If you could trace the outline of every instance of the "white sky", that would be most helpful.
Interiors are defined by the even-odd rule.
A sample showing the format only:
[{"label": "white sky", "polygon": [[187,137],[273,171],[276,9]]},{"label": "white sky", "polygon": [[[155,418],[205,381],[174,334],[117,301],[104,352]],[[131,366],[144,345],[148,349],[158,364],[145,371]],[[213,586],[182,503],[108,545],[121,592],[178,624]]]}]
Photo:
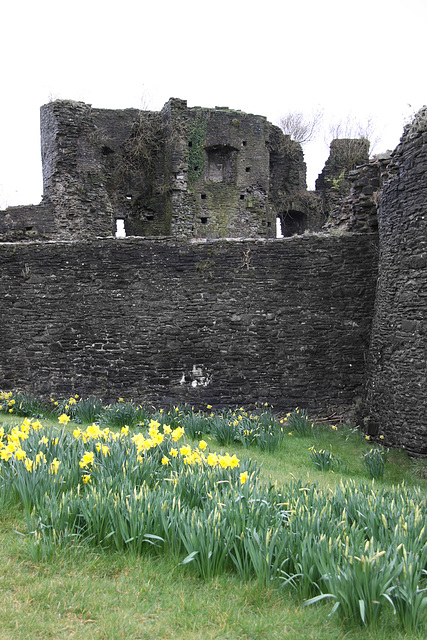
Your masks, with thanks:
[{"label": "white sky", "polygon": [[[329,120],[336,121],[351,116],[362,122],[373,117],[380,142],[374,151],[380,152],[397,145],[406,119],[427,102],[426,69],[427,0],[257,0],[216,0],[210,3],[199,0],[123,0],[111,3],[103,0],[4,0],[0,9],[0,37],[2,96],[0,103],[0,206],[39,203],[42,191],[39,132],[39,107],[55,98],[80,100],[102,108],[147,107],[158,110],[171,96],[186,99],[189,106],[224,106],[266,116],[273,124],[289,110],[308,112],[321,107]],[[309,187],[313,188],[315,180],[329,153],[321,135],[318,143],[305,148]]]}]

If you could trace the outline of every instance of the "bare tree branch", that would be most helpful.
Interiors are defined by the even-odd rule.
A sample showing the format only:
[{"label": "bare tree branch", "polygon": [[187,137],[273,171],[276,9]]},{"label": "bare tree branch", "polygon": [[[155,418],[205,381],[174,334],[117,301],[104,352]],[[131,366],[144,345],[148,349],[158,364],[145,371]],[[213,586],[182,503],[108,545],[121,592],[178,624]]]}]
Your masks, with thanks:
[{"label": "bare tree branch", "polygon": [[307,116],[301,112],[289,112],[285,115],[281,117],[278,123],[285,135],[289,135],[291,139],[303,145],[314,140],[317,135],[323,119],[323,110],[318,110]]}]

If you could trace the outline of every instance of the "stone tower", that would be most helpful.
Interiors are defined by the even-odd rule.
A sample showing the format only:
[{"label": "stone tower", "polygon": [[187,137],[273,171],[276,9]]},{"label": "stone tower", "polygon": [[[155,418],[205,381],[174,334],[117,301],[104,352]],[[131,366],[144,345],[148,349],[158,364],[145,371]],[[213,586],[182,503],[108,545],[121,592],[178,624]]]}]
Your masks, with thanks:
[{"label": "stone tower", "polygon": [[424,107],[405,129],[399,145],[394,152],[388,169],[392,176],[384,186],[379,211],[379,236],[380,240],[379,271],[368,371],[366,420],[369,434],[382,433],[387,444],[406,447],[413,454],[427,454],[427,321],[426,317],[427,285],[427,107]]}]

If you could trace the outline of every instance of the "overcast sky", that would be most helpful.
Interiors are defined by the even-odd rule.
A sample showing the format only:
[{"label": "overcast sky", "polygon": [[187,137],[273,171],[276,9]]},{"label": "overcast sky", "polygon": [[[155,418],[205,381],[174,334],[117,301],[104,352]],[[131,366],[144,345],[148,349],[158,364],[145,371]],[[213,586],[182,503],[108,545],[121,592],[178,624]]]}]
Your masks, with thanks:
[{"label": "overcast sky", "polygon": [[[146,107],[158,110],[171,96],[186,99],[189,106],[224,106],[266,116],[274,124],[287,111],[310,112],[322,107],[326,122],[352,117],[363,123],[372,117],[380,141],[374,151],[380,152],[397,145],[406,119],[427,102],[426,67],[427,0],[262,0],[216,0],[210,3],[199,0],[126,0],[110,3],[105,0],[4,0],[0,13],[2,77],[0,171],[0,206],[39,203],[42,192],[39,129],[39,107],[55,98],[80,100],[102,108]],[[309,188],[322,169],[328,150],[321,135],[318,142],[305,148]]]}]

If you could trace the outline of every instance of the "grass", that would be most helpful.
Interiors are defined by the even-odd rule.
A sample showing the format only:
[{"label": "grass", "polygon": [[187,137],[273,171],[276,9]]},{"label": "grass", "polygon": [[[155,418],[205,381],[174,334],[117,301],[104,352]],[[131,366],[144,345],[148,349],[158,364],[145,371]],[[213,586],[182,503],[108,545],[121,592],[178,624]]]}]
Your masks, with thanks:
[{"label": "grass", "polygon": [[[420,640],[425,638],[425,626],[416,631],[400,631],[394,615],[382,617],[380,625],[375,629],[343,624],[337,616],[329,616],[332,604],[323,602],[303,609],[297,593],[290,589],[280,589],[262,585],[254,577],[245,582],[229,569],[219,575],[204,581],[189,566],[181,564],[175,554],[145,554],[139,557],[131,552],[113,552],[91,547],[83,542],[57,549],[49,559],[36,563],[32,561],[25,538],[17,532],[26,533],[26,518],[21,506],[17,503],[0,506],[0,593],[2,605],[2,622],[0,626],[0,639],[54,638],[105,639],[137,638],[245,640],[290,638],[323,640],[396,639]],[[345,477],[357,483],[372,482],[362,458],[373,446],[356,430],[345,425],[336,429],[324,424],[308,437],[291,436],[285,428],[282,442],[276,451],[270,452],[236,442],[232,446],[232,452],[242,459],[246,456],[261,464],[261,480],[280,487],[294,477],[302,479],[305,485],[315,484],[321,489],[330,489],[332,497],[343,476],[341,472],[323,472],[312,463],[309,448],[331,450],[345,462]],[[388,487],[403,482],[408,486],[419,486],[426,493],[425,465],[411,462],[404,451],[395,450],[388,453],[384,476],[375,482],[375,487]],[[23,421],[12,414],[0,413],[0,424],[6,431]],[[203,436],[212,451],[223,451],[207,427]],[[44,425],[57,429],[59,421],[55,418],[42,420]],[[77,425],[70,422],[66,428],[70,433]]]}]

